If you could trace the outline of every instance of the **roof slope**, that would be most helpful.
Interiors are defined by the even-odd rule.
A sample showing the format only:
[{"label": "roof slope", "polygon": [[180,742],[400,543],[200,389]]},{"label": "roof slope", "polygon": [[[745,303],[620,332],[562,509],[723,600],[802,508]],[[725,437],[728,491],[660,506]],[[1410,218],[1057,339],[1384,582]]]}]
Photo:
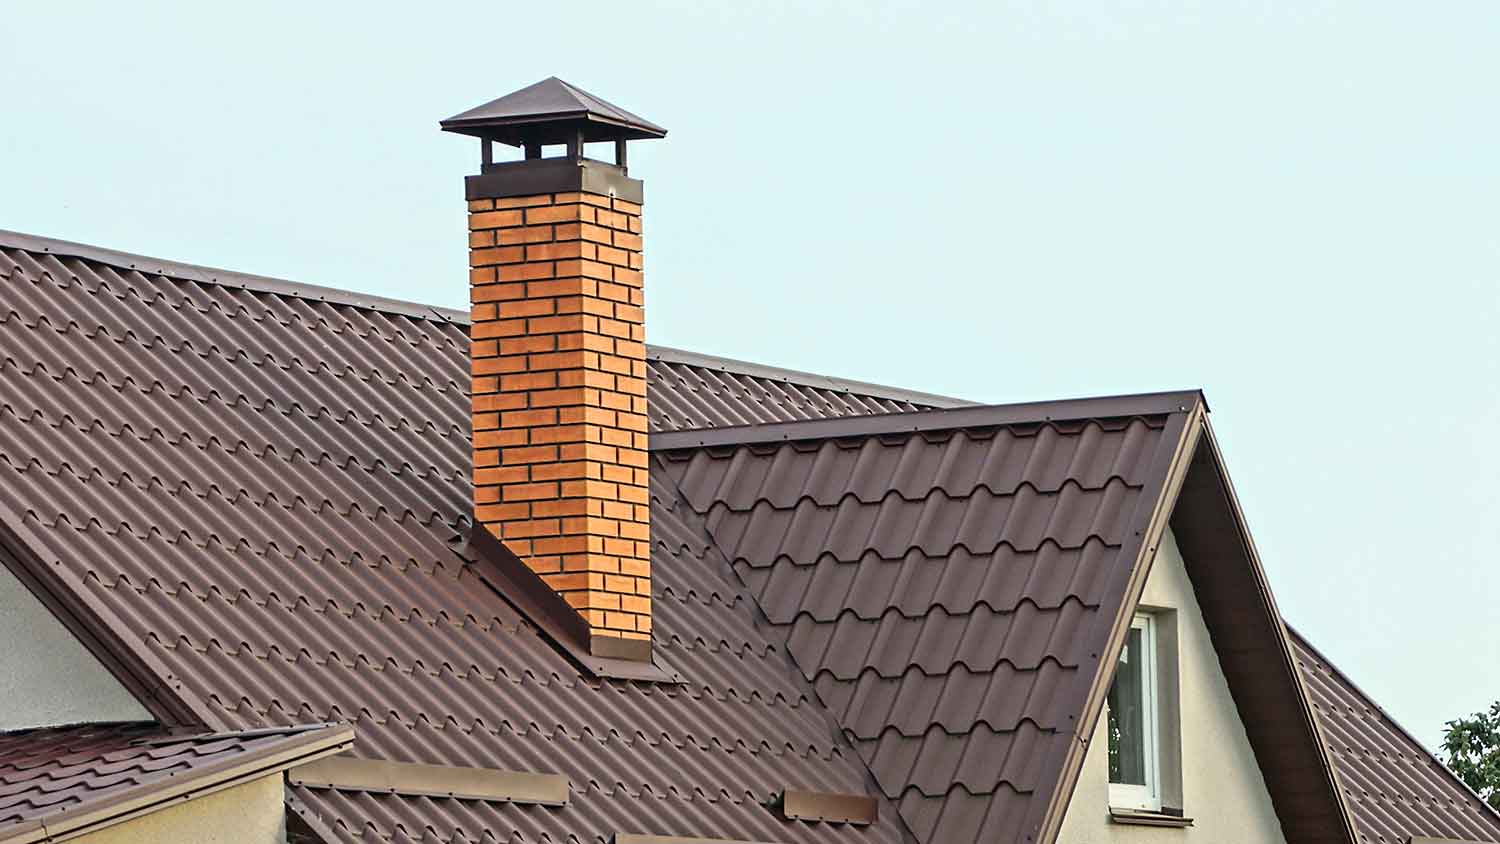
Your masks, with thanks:
[{"label": "roof slope", "polygon": [[[886,419],[886,433],[842,438],[834,424],[793,426],[782,430],[791,440],[658,452],[654,469],[672,477],[788,643],[795,659],[846,728],[882,787],[920,840],[934,842],[1035,840],[1038,811],[1053,802],[1061,763],[1074,736],[1114,621],[1196,395],[1166,395],[1119,402],[1109,417],[1100,403],[1059,404],[1056,422],[1042,408],[984,409]],[[664,447],[703,438],[661,437]]]},{"label": "roof slope", "polygon": [[969,402],[942,396],[764,366],[661,347],[651,347],[648,362],[650,397],[648,411],[653,432],[738,426],[969,406]]},{"label": "roof slope", "polygon": [[572,800],[564,809],[297,788],[293,805],[328,828],[369,838],[604,842],[616,831],[754,837],[785,842],[900,841],[905,834],[892,811],[871,827],[780,821],[760,803],[783,788],[866,793],[869,774],[759,619],[677,518],[672,494],[653,502],[657,650],[688,682],[673,687],[588,680],[487,584],[477,564],[458,555],[470,504],[466,333],[459,323],[269,292],[137,272],[94,260],[0,247],[0,526],[31,553],[32,569],[112,626],[139,665],[154,666],[160,691],[214,729],[348,719],[358,728],[357,754],[403,761],[560,773],[572,781]]},{"label": "roof slope", "polygon": [[1316,707],[1319,721],[1362,841],[1385,844],[1403,844],[1412,836],[1471,841],[1500,842],[1500,817],[1473,793],[1297,632],[1292,630],[1298,661]]},{"label": "roof slope", "polygon": [[190,792],[196,795],[216,785],[238,783],[346,747],[353,736],[347,727],[323,725],[250,733],[174,736],[153,724],[106,724],[21,731],[0,735],[0,841],[31,841],[102,825],[171,802],[172,798]]}]

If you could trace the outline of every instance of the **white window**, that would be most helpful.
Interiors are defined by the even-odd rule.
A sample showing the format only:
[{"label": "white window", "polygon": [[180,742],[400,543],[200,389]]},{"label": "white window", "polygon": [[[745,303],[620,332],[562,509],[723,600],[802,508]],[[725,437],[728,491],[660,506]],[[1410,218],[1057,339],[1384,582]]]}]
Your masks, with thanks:
[{"label": "white window", "polygon": [[1156,655],[1156,626],[1153,616],[1143,614],[1135,617],[1129,630],[1108,696],[1108,738],[1110,803],[1113,808],[1158,811],[1162,808],[1160,782],[1160,733]]}]

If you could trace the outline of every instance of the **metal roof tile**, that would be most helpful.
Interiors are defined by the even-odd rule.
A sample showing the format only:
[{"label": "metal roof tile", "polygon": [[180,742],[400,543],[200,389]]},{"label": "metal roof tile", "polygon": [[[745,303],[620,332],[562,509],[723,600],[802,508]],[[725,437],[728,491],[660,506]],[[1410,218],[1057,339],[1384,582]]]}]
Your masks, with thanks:
[{"label": "metal roof tile", "polygon": [[1061,698],[1096,644],[1080,634],[1093,625],[1111,569],[1117,572],[1143,484],[1166,439],[1161,416],[946,429],[930,413],[924,429],[845,439],[827,435],[803,440],[789,427],[786,442],[657,452],[654,464],[701,514],[714,541],[732,561],[826,704],[854,740],[887,796],[900,799],[902,817],[921,841],[1021,840],[1021,818],[1048,755],[1058,757],[1075,729]]},{"label": "metal roof tile", "polygon": [[[587,681],[470,570],[457,541],[469,527],[467,342],[464,325],[274,292],[146,273],[90,259],[27,252],[0,244],[0,318],[0,502],[18,512],[86,589],[108,605],[143,648],[161,658],[190,694],[231,727],[346,717],[362,731],[358,753],[404,761],[541,770],[559,767],[597,793],[653,794],[650,811],[678,822],[658,831],[707,834],[759,827],[771,840],[786,840],[785,824],[745,795],[794,787],[844,792],[864,790],[865,768],[795,669],[755,621],[756,609],[707,539],[699,516],[670,496],[653,502],[659,647],[689,679],[672,691]],[[438,827],[480,839],[478,820],[504,825],[506,812],[400,798],[368,806],[377,829],[406,830],[419,840]],[[584,797],[562,814],[532,815],[523,840],[601,840],[646,807],[611,813],[611,798]],[[792,840],[897,841],[905,834],[893,819],[858,831],[833,826]],[[327,790],[299,794],[306,811],[334,818],[346,805]],[[786,418],[762,397],[745,408]],[[815,394],[789,389],[784,400],[821,401]],[[740,374],[738,389],[758,389],[759,378]],[[860,398],[847,395],[843,409],[856,413]]]},{"label": "metal roof tile", "polygon": [[1299,667],[1314,703],[1317,717],[1362,841],[1374,844],[1398,844],[1413,836],[1492,842],[1500,841],[1500,815],[1488,807],[1302,637],[1291,630]]},{"label": "metal roof tile", "polygon": [[[13,831],[20,824],[43,822],[54,835],[97,829],[99,815],[106,817],[110,806],[151,807],[158,789],[171,789],[182,793],[247,776],[263,776],[274,757],[293,759],[345,748],[353,737],[347,729],[321,724],[252,733],[196,735],[173,735],[153,724],[98,724],[16,731],[0,735],[0,834]],[[166,803],[172,795],[167,794],[158,799]]]},{"label": "metal roof tile", "polygon": [[[583,790],[566,810],[296,789],[293,804],[342,828],[400,840],[605,841],[615,830],[704,835],[723,830],[781,841],[900,840],[900,823],[863,828],[778,822],[746,792],[787,787],[860,791],[863,756],[920,841],[1014,840],[1037,790],[1043,758],[1058,755],[1070,735],[1056,700],[1088,646],[1075,632],[1090,627],[1163,438],[1165,414],[1184,410],[1181,395],[944,412],[958,401],[653,348],[648,366],[652,431],[762,424],[753,446],[734,444],[748,430],[715,435],[721,446],[653,455],[657,643],[690,680],[673,691],[583,679],[472,572],[454,548],[468,526],[467,342],[464,315],[4,233],[0,250],[0,503],[11,508],[177,677],[231,725],[349,717],[362,729],[361,753],[417,761],[543,769],[561,758]],[[1347,781],[1413,789],[1412,801],[1355,800],[1384,831],[1409,823],[1462,832],[1427,807],[1456,805],[1384,738],[1351,709],[1328,733]],[[771,427],[797,421],[916,412],[911,425],[875,417],[851,426]],[[812,686],[770,645],[786,642]]]}]

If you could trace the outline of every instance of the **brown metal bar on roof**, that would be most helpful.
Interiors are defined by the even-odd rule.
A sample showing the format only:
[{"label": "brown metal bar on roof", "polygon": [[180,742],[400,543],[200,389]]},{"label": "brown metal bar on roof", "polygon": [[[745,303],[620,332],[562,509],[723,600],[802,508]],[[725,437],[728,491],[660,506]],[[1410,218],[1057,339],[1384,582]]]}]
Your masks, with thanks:
[{"label": "brown metal bar on roof", "polygon": [[1004,405],[976,406],[834,418],[824,418],[720,428],[667,431],[650,434],[649,447],[652,452],[777,442],[832,439],[960,428],[1177,414],[1188,412],[1202,403],[1201,391],[1192,390]]},{"label": "brown metal bar on roof", "polygon": [[288,771],[288,783],[305,787],[484,800],[559,806],[567,804],[570,784],[567,778],[560,775],[509,771],[497,769],[430,765],[358,758],[347,756],[334,756]]},{"label": "brown metal bar on roof", "polygon": [[664,836],[637,834],[624,834],[616,833],[612,839],[612,844],[776,844],[772,842],[757,842],[717,838]]},{"label": "brown metal bar on roof", "polygon": [[[594,636],[578,612],[550,587],[506,546],[483,528],[475,528],[469,535],[462,557],[475,565],[482,580],[526,617],[554,644],[586,671],[602,678],[674,684],[685,682],[685,678],[659,654],[651,654],[648,647],[643,652],[621,654],[610,650],[610,638]],[[615,639],[624,647],[629,647],[629,640]]]},{"label": "brown metal bar on roof", "polygon": [[860,794],[829,793],[787,789],[777,799],[775,805],[786,819],[867,825],[875,822],[878,814],[878,802],[874,797]]}]

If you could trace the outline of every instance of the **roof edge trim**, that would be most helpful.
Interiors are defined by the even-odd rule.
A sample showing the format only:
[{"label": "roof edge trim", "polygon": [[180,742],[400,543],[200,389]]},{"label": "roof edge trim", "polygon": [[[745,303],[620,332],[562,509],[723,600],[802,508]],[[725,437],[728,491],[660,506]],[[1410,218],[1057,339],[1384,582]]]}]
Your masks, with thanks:
[{"label": "roof edge trim", "polygon": [[206,703],[185,688],[159,658],[140,641],[120,633],[124,628],[115,613],[84,586],[71,582],[65,567],[57,563],[56,552],[29,530],[22,519],[0,502],[0,564],[10,569],[15,576],[98,661],[158,720],[171,727],[185,726],[221,730],[229,726]]},{"label": "roof edge trim", "polygon": [[[1316,757],[1293,764],[1289,770],[1300,772],[1320,769],[1322,791],[1335,818],[1326,818],[1328,836],[1353,844],[1361,840],[1338,773],[1263,564],[1212,426],[1205,419],[1188,475],[1171,513],[1172,525],[1198,603],[1236,707],[1284,832],[1290,837],[1311,840],[1318,834],[1318,809],[1307,807],[1301,798],[1312,790],[1311,785],[1294,794],[1287,785],[1285,754],[1272,745],[1285,731],[1301,727],[1310,746],[1287,743]],[[1275,659],[1287,688],[1281,689],[1295,698],[1272,718],[1261,717],[1253,703],[1279,691],[1269,687],[1275,678],[1250,678],[1245,664],[1260,643],[1235,642],[1235,635],[1244,635],[1252,623],[1243,615],[1224,620],[1229,611],[1225,601],[1250,600],[1259,603],[1249,614],[1267,625],[1263,659]],[[1206,571],[1242,571],[1248,582],[1226,588],[1203,576]],[[1213,567],[1207,560],[1224,552],[1242,558],[1243,566]],[[1216,516],[1229,524],[1204,529]],[[1293,819],[1308,826],[1289,832]]]},{"label": "roof edge trim", "polygon": [[927,411],[905,412],[708,429],[694,429],[650,434],[649,447],[652,452],[709,447],[840,438],[1014,424],[1054,422],[1186,413],[1204,402],[1200,390],[1187,390],[1152,393],[997,405],[956,407]]},{"label": "roof edge trim", "polygon": [[[315,730],[293,730],[286,740],[213,766],[206,766],[202,771],[136,787],[95,804],[86,803],[49,817],[39,818],[0,835],[0,840],[9,844],[25,844],[71,840],[182,803],[277,773],[298,765],[348,750],[354,743],[354,728],[347,724],[334,724]],[[191,740],[193,736],[183,736],[181,740]]]}]

